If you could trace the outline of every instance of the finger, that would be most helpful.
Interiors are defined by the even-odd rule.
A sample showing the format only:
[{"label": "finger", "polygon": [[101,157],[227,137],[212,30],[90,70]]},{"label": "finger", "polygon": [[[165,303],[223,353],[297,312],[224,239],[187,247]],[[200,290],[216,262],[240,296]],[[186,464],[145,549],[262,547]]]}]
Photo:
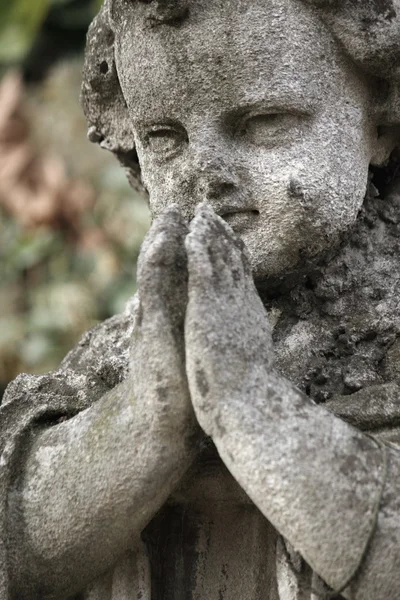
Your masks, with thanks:
[{"label": "finger", "polygon": [[209,286],[210,282],[217,287],[229,285],[233,286],[242,284],[251,273],[250,266],[243,243],[228,225],[207,205],[202,205],[198,208],[197,213],[190,226],[190,232],[185,241],[189,262],[190,284],[199,287]]},{"label": "finger", "polygon": [[[180,211],[176,205],[171,205],[158,218],[154,220],[142,244],[138,262],[138,278],[140,277],[142,268],[149,260],[153,260],[156,264],[174,260],[174,252],[169,252],[165,255],[157,251],[159,244],[158,240],[164,233],[167,238],[173,242],[171,251],[177,244],[182,243],[188,232],[188,226]],[[150,258],[148,255],[150,252]]]},{"label": "finger", "polygon": [[187,225],[178,209],[172,206],[163,213],[153,224],[142,250],[140,264],[138,270],[138,286],[143,318],[154,319],[154,314],[158,313],[159,318],[161,313],[170,321],[173,326],[183,325],[184,314],[187,301],[187,258],[184,241],[188,231]]},{"label": "finger", "polygon": [[[228,223],[215,212],[209,204],[205,203],[200,203],[196,209],[196,216],[201,218],[202,217],[207,220],[209,226],[214,232],[219,234],[222,240],[227,240],[231,243],[224,248],[236,249],[239,252],[245,255],[247,252],[245,245],[239,235],[236,234]],[[190,226],[191,232],[196,226],[197,220],[195,217]]]}]

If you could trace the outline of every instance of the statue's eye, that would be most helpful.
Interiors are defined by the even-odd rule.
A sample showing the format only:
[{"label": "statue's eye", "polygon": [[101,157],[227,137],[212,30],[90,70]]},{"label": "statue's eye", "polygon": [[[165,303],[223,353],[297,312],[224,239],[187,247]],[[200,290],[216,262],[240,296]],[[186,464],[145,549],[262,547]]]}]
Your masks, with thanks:
[{"label": "statue's eye", "polygon": [[170,126],[155,126],[148,131],[147,131],[144,137],[144,144],[147,149],[155,154],[162,155],[166,157],[171,157],[181,149],[182,145],[187,143],[187,133],[182,129]]},{"label": "statue's eye", "polygon": [[239,135],[244,138],[247,142],[255,145],[264,146],[272,145],[285,140],[289,131],[299,123],[300,115],[289,113],[270,112],[272,113],[259,114],[246,116],[241,122],[239,130]]}]

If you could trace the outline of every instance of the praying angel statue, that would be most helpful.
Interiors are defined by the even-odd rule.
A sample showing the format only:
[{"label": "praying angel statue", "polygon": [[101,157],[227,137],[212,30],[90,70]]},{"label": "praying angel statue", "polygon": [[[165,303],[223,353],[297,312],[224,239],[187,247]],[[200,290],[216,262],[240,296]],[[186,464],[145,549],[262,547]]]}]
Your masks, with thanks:
[{"label": "praying angel statue", "polygon": [[138,260],[138,292],[122,313],[88,331],[55,372],[39,376],[20,375],[7,389],[0,411],[0,600],[16,600],[396,600],[400,597],[400,62],[400,0],[107,0],[89,30],[81,99],[89,125],[89,139],[114,153],[127,173],[130,183],[147,195],[153,219]]}]

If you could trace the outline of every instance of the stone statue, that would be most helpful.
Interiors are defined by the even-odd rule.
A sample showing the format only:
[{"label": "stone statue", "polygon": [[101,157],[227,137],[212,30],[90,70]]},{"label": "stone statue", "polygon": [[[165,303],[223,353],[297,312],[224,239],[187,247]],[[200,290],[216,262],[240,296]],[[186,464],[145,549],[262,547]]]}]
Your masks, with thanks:
[{"label": "stone statue", "polygon": [[154,221],[142,248],[138,268],[138,294],[123,312],[88,333],[54,373],[37,377],[22,375],[8,388],[0,413],[0,599],[11,600],[317,600],[336,597],[358,600],[395,600],[400,594],[400,199],[398,167],[400,56],[400,0],[107,0],[89,32],[82,98],[91,140],[116,153],[132,184],[147,190]]}]

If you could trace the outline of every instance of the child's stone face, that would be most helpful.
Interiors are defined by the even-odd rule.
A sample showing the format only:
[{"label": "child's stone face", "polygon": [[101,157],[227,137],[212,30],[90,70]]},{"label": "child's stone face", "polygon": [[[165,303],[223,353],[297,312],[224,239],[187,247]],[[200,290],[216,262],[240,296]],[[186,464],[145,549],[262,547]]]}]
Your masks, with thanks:
[{"label": "child's stone face", "polygon": [[190,19],[179,28],[164,25],[158,28],[145,28],[132,11],[117,38],[117,63],[122,89],[131,115],[143,177],[149,192],[152,212],[155,216],[171,203],[177,203],[188,218],[192,217],[196,205],[205,199],[239,233],[249,249],[256,277],[278,275],[292,270],[307,257],[317,255],[354,221],[365,195],[369,165],[377,139],[376,128],[369,117],[370,103],[367,85],[341,55],[332,39],[315,14],[298,0],[228,0],[190,0]]}]

